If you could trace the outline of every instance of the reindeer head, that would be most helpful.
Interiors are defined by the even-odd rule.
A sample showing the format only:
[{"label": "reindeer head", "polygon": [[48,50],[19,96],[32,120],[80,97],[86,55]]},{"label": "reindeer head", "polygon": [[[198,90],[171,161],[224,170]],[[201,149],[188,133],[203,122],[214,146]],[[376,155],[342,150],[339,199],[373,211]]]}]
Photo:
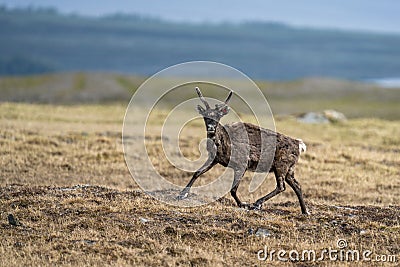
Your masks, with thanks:
[{"label": "reindeer head", "polygon": [[199,88],[195,87],[196,91],[200,99],[203,103],[205,105],[205,109],[200,105],[196,106],[199,113],[203,116],[206,125],[207,131],[207,133],[214,133],[217,128],[219,122],[221,118],[225,115],[229,113],[229,109],[228,105],[227,105],[232,95],[232,91],[231,90],[223,104],[216,104],[214,109],[212,109],[204,98]]}]

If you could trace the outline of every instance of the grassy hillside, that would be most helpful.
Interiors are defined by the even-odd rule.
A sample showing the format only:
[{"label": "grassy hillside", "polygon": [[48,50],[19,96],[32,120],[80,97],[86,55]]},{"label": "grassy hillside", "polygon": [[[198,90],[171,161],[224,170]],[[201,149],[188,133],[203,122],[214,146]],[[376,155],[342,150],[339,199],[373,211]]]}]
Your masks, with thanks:
[{"label": "grassy hillside", "polygon": [[[319,111],[327,109],[334,109],[344,113],[349,118],[374,117],[395,120],[400,120],[400,113],[398,107],[400,100],[400,89],[384,89],[373,85],[340,80],[312,78],[285,82],[274,82],[256,81],[266,97],[275,115],[287,115],[313,111]],[[145,79],[145,77],[106,73],[93,73],[80,72],[76,73],[64,73],[19,77],[0,77],[0,102],[17,102],[63,104],[96,103],[108,103],[119,102],[126,106],[132,95]],[[196,97],[192,87],[185,95],[173,94],[174,103],[180,100],[185,100],[189,97]],[[218,93],[203,87],[207,96],[219,98],[223,97]],[[158,96],[159,92],[149,90],[146,94]],[[251,91],[246,97],[252,98]]]},{"label": "grassy hillside", "polygon": [[[121,140],[121,126],[125,109],[125,105],[83,105],[63,106],[2,103],[0,107],[0,206],[0,266],[38,265],[43,266],[65,265],[96,266],[112,265],[159,266],[234,266],[263,265],[282,266],[275,256],[273,261],[259,262],[257,252],[265,248],[285,251],[313,249],[319,253],[328,246],[336,250],[338,239],[345,239],[350,250],[371,250],[371,262],[363,263],[372,266],[382,266],[376,257],[392,255],[397,265],[400,255],[400,193],[399,167],[400,122],[375,119],[358,119],[339,124],[309,125],[285,117],[277,121],[278,131],[304,140],[309,149],[301,158],[297,168],[297,177],[302,186],[311,215],[307,217],[301,215],[296,196],[289,188],[284,192],[266,203],[262,211],[248,211],[237,208],[229,195],[210,205],[197,208],[179,208],[158,202],[142,192],[131,178],[124,162]],[[191,175],[163,162],[158,152],[161,144],[157,132],[149,130],[148,150],[156,168],[170,179],[180,184],[186,183]],[[203,124],[195,123],[181,133],[182,152],[190,157],[198,157],[197,143],[205,136]],[[239,189],[239,195],[245,201],[252,201],[274,188],[274,180],[271,175],[256,192],[248,194],[249,175],[246,175]],[[294,266],[352,266],[354,262],[325,260],[318,262],[297,262]],[[198,184],[209,181],[222,172],[223,168],[216,168],[203,175]],[[19,222],[10,223],[8,219],[10,215]]]},{"label": "grassy hillside", "polygon": [[88,103],[120,101],[128,101],[134,92],[145,79],[141,77],[114,74],[110,73],[86,73],[80,72],[78,73],[62,73],[43,75],[16,77],[0,77],[0,101],[44,103],[62,103],[66,104],[81,103]]},{"label": "grassy hillside", "polygon": [[253,78],[266,79],[293,79],[312,76],[336,77],[356,80],[374,78],[399,77],[400,36],[338,31],[294,28],[279,24],[267,23],[219,24],[193,24],[175,23],[136,16],[116,15],[98,18],[62,15],[53,10],[8,10],[3,7],[0,11],[0,48],[2,52],[0,59],[0,75],[39,73],[54,71],[78,71],[87,70],[128,72],[149,75],[171,65],[191,60],[207,60],[216,61],[231,65],[244,71]]}]

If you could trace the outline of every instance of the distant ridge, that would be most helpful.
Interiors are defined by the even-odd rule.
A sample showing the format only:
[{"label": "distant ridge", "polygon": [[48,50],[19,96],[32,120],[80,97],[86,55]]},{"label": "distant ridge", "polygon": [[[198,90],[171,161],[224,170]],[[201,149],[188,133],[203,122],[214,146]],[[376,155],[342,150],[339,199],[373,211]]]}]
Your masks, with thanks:
[{"label": "distant ridge", "polygon": [[356,80],[376,79],[390,77],[400,77],[400,35],[380,34],[304,28],[294,28],[280,23],[249,22],[237,24],[226,23],[210,24],[186,24],[135,15],[116,14],[97,18],[59,14],[55,9],[18,9],[10,10],[3,7],[0,10],[0,49],[0,75],[19,75],[60,71],[108,71],[133,74],[150,75],[168,66],[187,61],[206,60],[221,62],[237,68],[256,79],[287,80],[313,76],[317,76]]},{"label": "distant ridge", "polygon": [[[256,80],[257,84],[265,95],[275,115],[301,114],[306,112],[321,111],[327,109],[333,109],[344,113],[348,118],[361,117],[375,117],[399,120],[398,104],[400,100],[400,90],[382,88],[372,84],[333,79],[313,77],[291,81],[282,82],[275,82]],[[9,102],[71,105],[90,104],[107,104],[116,102],[126,106],[133,94],[145,80],[147,77],[99,72],[66,72],[61,73],[24,76],[20,77],[0,77],[0,106]],[[194,96],[193,88],[186,92],[184,87],[163,99],[163,108],[169,109],[175,107],[176,103],[181,103]],[[221,98],[221,92],[213,91],[203,85],[202,90],[208,97]],[[151,99],[158,99],[160,91],[155,89],[146,91],[146,95]],[[246,96],[247,100],[260,96],[250,92]],[[189,112],[195,112],[191,107]],[[234,104],[235,100],[230,104]],[[4,116],[8,114],[0,114]]]}]

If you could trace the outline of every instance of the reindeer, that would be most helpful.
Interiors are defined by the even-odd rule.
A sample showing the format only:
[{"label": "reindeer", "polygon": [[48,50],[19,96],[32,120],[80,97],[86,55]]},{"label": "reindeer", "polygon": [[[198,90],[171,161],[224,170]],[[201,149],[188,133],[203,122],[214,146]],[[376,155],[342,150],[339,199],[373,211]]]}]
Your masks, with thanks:
[{"label": "reindeer", "polygon": [[[301,153],[306,151],[306,146],[301,139],[295,139],[273,131],[248,123],[238,122],[222,126],[219,122],[222,117],[228,114],[229,110],[228,103],[232,96],[231,90],[223,104],[215,104],[215,108],[211,108],[198,87],[194,88],[205,107],[204,109],[201,105],[197,105],[197,110],[203,117],[206,126],[207,134],[207,144],[208,158],[204,164],[194,173],[190,181],[177,197],[180,200],[187,198],[191,188],[196,179],[217,164],[234,169],[234,177],[232,186],[230,192],[239,207],[260,210],[264,202],[284,191],[285,191],[285,182],[293,189],[297,196],[303,214],[308,214],[303,198],[301,187],[294,177],[294,169]],[[241,202],[237,195],[237,190],[242,177],[247,170],[264,173],[273,172],[276,179],[276,187],[273,191],[261,198],[252,204]]]}]

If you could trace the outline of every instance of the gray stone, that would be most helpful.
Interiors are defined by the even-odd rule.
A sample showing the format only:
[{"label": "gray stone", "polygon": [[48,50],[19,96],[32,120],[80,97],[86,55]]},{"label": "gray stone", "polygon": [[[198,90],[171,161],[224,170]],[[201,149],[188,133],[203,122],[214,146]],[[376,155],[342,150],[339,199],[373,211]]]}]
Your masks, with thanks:
[{"label": "gray stone", "polygon": [[347,120],[347,119],[343,113],[333,110],[325,110],[321,112],[309,112],[298,116],[297,120],[304,123],[313,123],[317,124],[332,123],[342,122]]},{"label": "gray stone", "polygon": [[331,122],[321,113],[317,112],[308,112],[298,117],[298,121],[305,123],[311,123],[320,124],[327,123]]},{"label": "gray stone", "polygon": [[347,119],[343,113],[333,110],[324,110],[323,113],[324,117],[329,120],[329,121],[334,123],[337,122],[342,122],[347,120]]},{"label": "gray stone", "polygon": [[145,218],[141,217],[140,216],[140,221],[143,223],[147,223],[149,220]]},{"label": "gray stone", "polygon": [[268,237],[272,235],[271,231],[267,229],[263,228],[258,228],[256,232],[255,233],[256,236],[261,237]]}]

